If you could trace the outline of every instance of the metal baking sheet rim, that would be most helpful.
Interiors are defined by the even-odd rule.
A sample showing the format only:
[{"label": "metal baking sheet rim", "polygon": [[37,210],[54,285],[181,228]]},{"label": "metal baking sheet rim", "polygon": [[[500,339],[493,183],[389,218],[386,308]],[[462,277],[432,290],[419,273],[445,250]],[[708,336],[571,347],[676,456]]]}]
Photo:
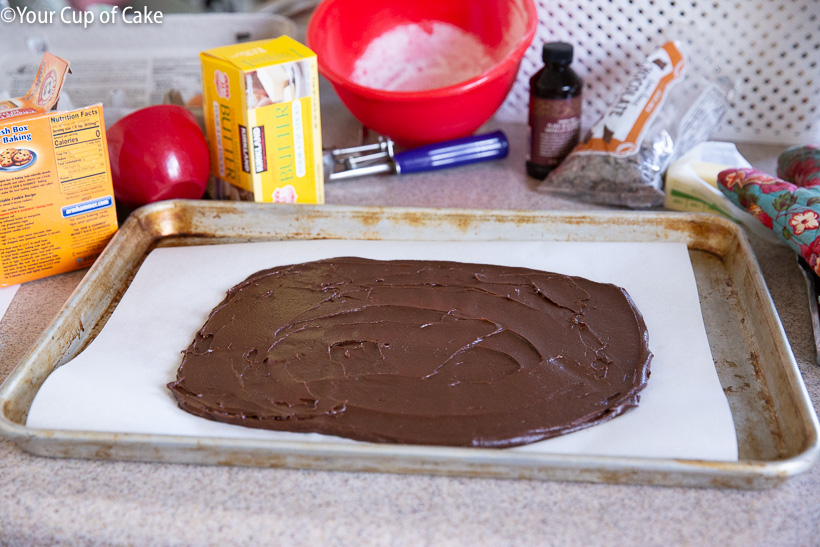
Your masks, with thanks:
[{"label": "metal baking sheet rim", "polygon": [[[301,468],[326,470],[427,474],[611,483],[753,489],[771,488],[810,468],[820,456],[817,417],[748,241],[737,225],[713,215],[701,214],[616,212],[589,213],[327,206],[273,206],[266,204],[174,200],[144,207],[129,218],[72,294],[57,317],[0,387],[0,433],[28,452],[42,456],[218,465]],[[537,239],[539,234],[552,240],[598,240],[685,241],[691,249],[704,250],[725,259],[730,251],[744,260],[779,358],[779,372],[788,379],[788,399],[799,418],[798,429],[803,430],[802,449],[784,459],[730,462],[516,453],[503,450],[395,445],[349,445],[259,440],[216,439],[176,436],[32,429],[24,426],[25,414],[37,389],[51,371],[81,351],[124,289],[144,256],[164,238],[182,238],[194,243],[291,238],[339,238],[339,232],[355,227],[357,239],[421,239],[418,234],[431,230],[437,239],[453,239],[453,231],[441,238],[441,224],[450,224],[462,238],[483,239],[481,228],[502,228],[493,239],[505,239],[499,232],[513,230],[517,235]]]}]

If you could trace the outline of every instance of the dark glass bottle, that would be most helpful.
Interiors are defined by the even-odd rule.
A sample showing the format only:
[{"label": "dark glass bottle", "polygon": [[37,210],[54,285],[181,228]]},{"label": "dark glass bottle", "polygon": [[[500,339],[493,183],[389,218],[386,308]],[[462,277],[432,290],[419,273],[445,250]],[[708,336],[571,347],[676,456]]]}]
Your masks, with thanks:
[{"label": "dark glass bottle", "polygon": [[578,142],[580,134],[583,81],[570,67],[573,57],[573,45],[561,42],[544,43],[542,57],[545,64],[530,80],[529,122],[531,143],[529,157],[526,164],[528,173],[532,177],[543,180],[569,153]]}]

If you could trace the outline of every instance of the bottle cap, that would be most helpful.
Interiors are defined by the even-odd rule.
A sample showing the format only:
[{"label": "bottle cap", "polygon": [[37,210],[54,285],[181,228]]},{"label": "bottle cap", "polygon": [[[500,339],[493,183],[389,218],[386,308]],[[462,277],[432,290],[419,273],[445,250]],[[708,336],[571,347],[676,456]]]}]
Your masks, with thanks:
[{"label": "bottle cap", "polygon": [[542,55],[543,61],[546,63],[567,64],[571,63],[573,58],[573,46],[570,44],[562,42],[551,42],[543,44]]}]

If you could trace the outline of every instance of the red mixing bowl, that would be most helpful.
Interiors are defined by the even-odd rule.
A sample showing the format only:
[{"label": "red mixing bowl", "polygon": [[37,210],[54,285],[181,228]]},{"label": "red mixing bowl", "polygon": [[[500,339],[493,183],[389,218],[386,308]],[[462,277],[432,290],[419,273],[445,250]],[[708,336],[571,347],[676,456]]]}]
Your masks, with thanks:
[{"label": "red mixing bowl", "polygon": [[[323,0],[310,19],[307,30],[307,45],[317,54],[319,71],[330,81],[342,101],[356,118],[367,127],[391,138],[405,146],[415,146],[467,136],[489,119],[503,102],[516,78],[520,62],[535,34],[538,20],[533,0],[450,0],[435,2],[428,0],[394,0],[374,2],[370,0]],[[472,34],[497,55],[499,60],[490,68],[473,78],[451,86],[423,91],[391,91],[369,88],[353,82],[350,78],[355,62],[364,52],[370,42],[396,26],[430,21],[439,21],[451,24]]]}]

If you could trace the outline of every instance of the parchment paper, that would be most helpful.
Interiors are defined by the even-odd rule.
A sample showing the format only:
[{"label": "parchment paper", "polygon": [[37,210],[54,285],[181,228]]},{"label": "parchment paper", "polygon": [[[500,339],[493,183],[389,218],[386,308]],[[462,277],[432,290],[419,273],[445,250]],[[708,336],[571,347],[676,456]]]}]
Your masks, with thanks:
[{"label": "parchment paper", "polygon": [[181,411],[165,385],[175,379],[182,353],[228,289],[259,269],[337,256],[358,256],[377,259],[411,258],[449,260],[530,267],[616,284],[627,289],[646,320],[652,353],[651,376],[638,407],[606,423],[557,438],[512,449],[552,453],[737,461],[737,444],[732,416],[714,367],[702,319],[693,271],[686,246],[675,243],[456,242],[413,242],[320,240],[161,248],[150,252],[104,329],[85,351],[49,376],[37,394],[29,412],[27,425],[33,428],[309,441],[356,442],[335,437],[259,430],[209,421]]}]

